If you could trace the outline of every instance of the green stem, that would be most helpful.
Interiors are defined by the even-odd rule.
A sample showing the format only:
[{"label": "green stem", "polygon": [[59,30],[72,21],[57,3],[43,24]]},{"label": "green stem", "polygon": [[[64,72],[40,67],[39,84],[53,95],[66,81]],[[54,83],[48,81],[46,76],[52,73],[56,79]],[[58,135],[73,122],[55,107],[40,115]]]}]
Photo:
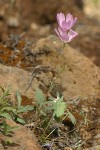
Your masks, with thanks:
[{"label": "green stem", "polygon": [[62,47],[63,51],[66,45],[66,43],[63,43],[63,49]]}]

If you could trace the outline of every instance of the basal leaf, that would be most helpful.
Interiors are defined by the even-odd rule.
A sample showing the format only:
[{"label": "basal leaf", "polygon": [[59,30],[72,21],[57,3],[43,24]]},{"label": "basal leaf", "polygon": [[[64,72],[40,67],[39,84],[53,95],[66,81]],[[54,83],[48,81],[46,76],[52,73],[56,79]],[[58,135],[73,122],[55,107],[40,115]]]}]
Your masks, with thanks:
[{"label": "basal leaf", "polygon": [[12,119],[12,117],[9,113],[5,112],[2,112],[1,111],[0,116],[4,117],[8,119]]},{"label": "basal leaf", "polygon": [[35,108],[32,106],[29,105],[25,106],[20,106],[18,110],[17,109],[17,113],[23,113],[29,111],[31,111]]},{"label": "basal leaf", "polygon": [[67,110],[69,117],[71,121],[74,125],[76,124],[76,120],[72,113],[71,112]]},{"label": "basal leaf", "polygon": [[3,111],[5,110],[8,111],[16,112],[16,108],[11,107],[7,106],[8,107],[4,107],[0,110]]},{"label": "basal leaf", "polygon": [[45,101],[46,101],[45,97],[42,91],[43,90],[38,89],[35,94],[35,98],[36,98],[39,105],[40,105]]},{"label": "basal leaf", "polygon": [[19,123],[24,125],[26,122],[22,119],[18,117],[16,120],[18,123],[19,121]]},{"label": "basal leaf", "polygon": [[57,101],[54,105],[54,115],[58,116],[56,117],[61,117],[64,113],[66,106],[65,102]]}]

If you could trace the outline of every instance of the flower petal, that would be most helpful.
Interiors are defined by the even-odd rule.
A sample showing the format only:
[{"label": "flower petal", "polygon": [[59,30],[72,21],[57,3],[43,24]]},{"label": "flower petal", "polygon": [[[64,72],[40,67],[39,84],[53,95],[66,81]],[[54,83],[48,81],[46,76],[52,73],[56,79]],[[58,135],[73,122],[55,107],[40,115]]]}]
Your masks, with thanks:
[{"label": "flower petal", "polygon": [[55,29],[55,31],[60,39],[64,42],[65,42],[65,43],[69,41],[69,37],[66,32],[66,30],[65,32],[62,28],[58,27],[58,29]]},{"label": "flower petal", "polygon": [[69,38],[69,42],[78,35],[78,33],[74,31],[71,29],[70,29],[68,33]]},{"label": "flower petal", "polygon": [[65,15],[62,13],[58,13],[57,16],[57,21],[60,27],[61,25],[62,27],[62,23],[65,19]]},{"label": "flower petal", "polygon": [[62,29],[64,28],[58,27],[58,32],[59,30],[60,35],[66,35],[66,30]]},{"label": "flower petal", "polygon": [[70,23],[68,27],[69,30],[73,25],[73,17],[69,12],[66,16],[66,22],[69,22],[70,20]]},{"label": "flower petal", "polygon": [[68,22],[64,21],[62,23],[62,27],[65,31],[66,30],[70,29],[71,25],[71,21],[69,20]]},{"label": "flower petal", "polygon": [[68,37],[67,32],[62,29],[63,28],[58,27],[59,37],[64,43],[65,41],[65,43],[69,41],[69,35]]},{"label": "flower petal", "polygon": [[73,19],[73,17],[69,12],[66,16],[66,22],[68,22],[68,21]]},{"label": "flower petal", "polygon": [[64,43],[69,42],[69,37],[66,33],[66,35],[62,35],[61,38],[61,39]]}]

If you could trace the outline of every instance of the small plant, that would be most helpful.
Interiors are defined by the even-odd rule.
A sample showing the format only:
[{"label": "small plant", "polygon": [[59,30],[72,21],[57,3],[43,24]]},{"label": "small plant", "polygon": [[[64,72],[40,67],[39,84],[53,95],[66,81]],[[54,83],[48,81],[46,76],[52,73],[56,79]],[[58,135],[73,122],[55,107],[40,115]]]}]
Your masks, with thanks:
[{"label": "small plant", "polygon": [[5,134],[7,134],[14,129],[15,129],[15,127],[11,127],[8,125],[6,123],[5,119],[11,119],[18,123],[23,124],[25,124],[26,123],[22,117],[20,116],[24,113],[28,111],[30,111],[34,109],[33,106],[28,106],[30,105],[24,106],[20,103],[22,103],[22,101],[21,97],[18,91],[16,93],[16,103],[14,104],[12,104],[9,97],[10,94],[9,89],[10,91],[10,86],[6,89],[5,89],[1,87],[2,93],[2,95],[0,97],[0,131],[4,133]]},{"label": "small plant", "polygon": [[[54,97],[46,97],[40,89],[39,88],[36,92],[35,97],[37,101],[35,109],[36,111],[36,120],[38,128],[42,129],[42,134],[41,138],[46,140],[56,129],[50,130],[51,127],[54,122],[58,123],[63,121],[64,117],[69,117],[71,121],[74,125],[76,124],[76,120],[75,118],[69,110],[64,100],[63,96],[60,96],[58,92],[56,98]],[[63,43],[64,44],[63,49],[64,49],[65,44],[73,40],[78,34],[78,33],[72,30],[73,25],[76,23],[77,19],[77,17],[73,18],[73,17],[69,12],[66,16],[62,13],[58,13],[57,15],[57,19],[58,27],[54,29],[57,35]],[[49,94],[52,89],[53,86],[55,85],[54,82],[51,82],[51,86],[49,90]],[[61,71],[62,72],[65,68],[66,66],[65,65]]]},{"label": "small plant", "polygon": [[[42,128],[44,132],[43,133],[45,138],[46,135],[45,141],[55,130],[55,129],[51,131],[50,128],[54,122],[58,123],[63,121],[64,116],[68,116],[74,125],[76,124],[76,120],[74,116],[72,114],[67,107],[65,102],[64,101],[63,96],[60,96],[58,92],[57,94],[57,98],[52,97],[46,98],[45,95],[44,95],[42,90],[38,89],[36,92],[35,97],[37,101],[36,106],[36,120],[38,128]],[[43,135],[42,136],[43,138]]]},{"label": "small plant", "polygon": [[62,116],[63,114],[64,116],[64,113],[66,105],[64,101],[63,102],[63,97],[64,96],[60,97],[58,92],[57,94],[57,98],[56,99],[52,97],[47,100],[46,99],[43,93],[39,88],[36,92],[36,96],[34,97],[36,97],[38,106],[37,109],[39,108],[39,112],[45,114],[46,116],[47,112],[52,112],[53,116],[53,117],[57,117],[58,118]]},{"label": "small plant", "polygon": [[12,127],[7,124],[5,120],[6,119],[3,119],[2,124],[0,126],[1,129],[0,129],[3,134],[5,135],[9,135],[15,130],[19,128],[20,127],[16,126]]},{"label": "small plant", "polygon": [[16,109],[13,111],[13,119],[15,122],[19,122],[19,123],[24,124],[27,123],[23,120],[25,119],[22,119],[19,115],[26,112],[31,111],[35,108],[34,107],[29,105],[25,106],[22,105],[21,102],[22,104],[22,99],[19,92],[17,90],[16,94],[17,100],[16,98],[17,102],[14,108]]}]

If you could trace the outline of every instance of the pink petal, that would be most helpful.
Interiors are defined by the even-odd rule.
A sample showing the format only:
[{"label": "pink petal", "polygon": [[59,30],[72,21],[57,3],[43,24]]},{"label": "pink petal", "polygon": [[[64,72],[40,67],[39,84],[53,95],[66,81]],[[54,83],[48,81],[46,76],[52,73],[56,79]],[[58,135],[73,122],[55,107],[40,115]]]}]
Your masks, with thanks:
[{"label": "pink petal", "polygon": [[57,21],[60,27],[62,24],[62,23],[65,19],[65,15],[62,13],[58,13],[57,16]]},{"label": "pink petal", "polygon": [[61,40],[66,43],[67,42],[69,41],[69,37],[66,32],[67,31],[65,31],[60,27],[57,28],[59,29],[55,29],[55,31],[60,39]]},{"label": "pink petal", "polygon": [[69,38],[67,34],[66,35],[62,35],[61,38],[62,41],[66,43],[67,42],[69,42]]},{"label": "pink petal", "polygon": [[66,18],[66,22],[70,22],[68,26],[68,30],[69,29],[73,26],[73,17],[70,13],[68,14],[67,14]]},{"label": "pink petal", "polygon": [[64,28],[58,27],[58,32],[59,30],[60,35],[66,35],[66,30],[62,29]]},{"label": "pink petal", "polygon": [[68,22],[68,21],[73,19],[72,15],[69,13],[66,15],[66,22]]},{"label": "pink petal", "polygon": [[58,37],[62,40],[61,36],[62,38],[62,35],[64,35],[62,30],[58,27],[58,28],[59,29],[55,28],[55,31]]},{"label": "pink petal", "polygon": [[60,36],[57,28],[55,28],[55,31],[58,36]]},{"label": "pink petal", "polygon": [[62,23],[62,28],[64,28],[66,30],[70,29],[71,25],[71,21],[69,20],[68,22],[64,21]]},{"label": "pink petal", "polygon": [[70,30],[68,33],[69,38],[69,42],[79,34],[71,29]]}]

